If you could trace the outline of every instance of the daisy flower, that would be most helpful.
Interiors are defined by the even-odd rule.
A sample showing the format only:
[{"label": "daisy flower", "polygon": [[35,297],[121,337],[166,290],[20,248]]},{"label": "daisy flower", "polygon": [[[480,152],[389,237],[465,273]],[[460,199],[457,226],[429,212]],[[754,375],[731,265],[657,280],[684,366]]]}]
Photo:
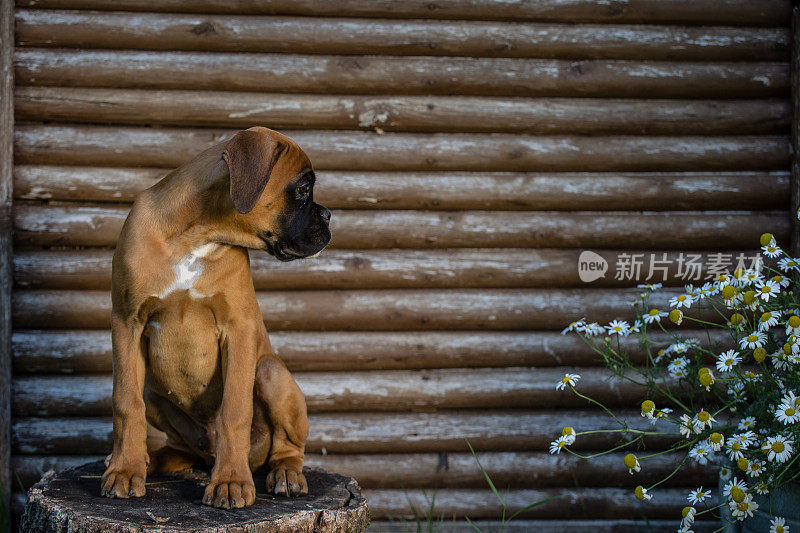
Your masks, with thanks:
[{"label": "daisy flower", "polygon": [[716,295],[719,291],[719,287],[717,285],[710,282],[705,282],[703,286],[696,290],[695,294],[699,298],[706,298],[710,296]]},{"label": "daisy flower", "polygon": [[782,517],[776,517],[771,520],[769,533],[788,533],[789,529],[785,524],[786,520]]},{"label": "daisy flower", "polygon": [[758,478],[763,471],[764,471],[764,467],[762,463],[755,460],[749,461],[748,467],[746,472],[749,476]]},{"label": "daisy flower", "polygon": [[743,360],[741,358],[735,350],[731,349],[717,356],[716,367],[718,371],[725,373],[729,372],[738,364]]},{"label": "daisy flower", "polygon": [[655,425],[656,421],[661,418],[667,417],[670,412],[671,414],[672,410],[673,409],[667,408],[662,408],[656,412],[654,417],[651,421],[651,424]]},{"label": "daisy flower", "polygon": [[756,436],[753,431],[748,430],[744,432],[732,435],[730,438],[737,441],[743,445],[743,446],[748,447],[755,443]]},{"label": "daisy flower", "polygon": [[681,435],[687,438],[691,438],[694,428],[694,420],[685,414],[680,416],[680,423],[679,430]]},{"label": "daisy flower", "polygon": [[689,294],[681,294],[670,299],[669,304],[672,307],[679,308],[683,307],[689,309],[694,301],[694,298]]},{"label": "daisy flower", "polygon": [[733,494],[731,492],[734,488],[738,489],[744,493],[746,493],[748,489],[747,483],[743,480],[740,481],[736,476],[732,480],[727,483],[723,488],[723,493],[729,497]]},{"label": "daisy flower", "polygon": [[717,432],[715,432],[710,435],[708,440],[711,447],[713,451],[720,451],[725,442],[724,436]]},{"label": "daisy flower", "polygon": [[655,414],[655,403],[651,400],[645,400],[641,406],[641,416],[649,419],[653,419]]},{"label": "daisy flower", "polygon": [[743,337],[740,341],[740,347],[743,349],[752,349],[762,347],[765,343],[767,339],[766,335],[760,331],[755,331],[747,336]]},{"label": "daisy flower", "polygon": [[793,446],[786,438],[781,435],[767,438],[765,442],[761,447],[762,451],[766,451],[768,460],[783,463],[787,461],[791,456],[793,452]]},{"label": "daisy flower", "polygon": [[678,378],[682,378],[688,376],[688,360],[684,357],[679,357],[674,360],[668,365],[668,370],[671,376]]},{"label": "daisy flower", "polygon": [[779,287],[783,288],[787,288],[790,284],[790,279],[787,277],[779,275],[776,275],[771,278],[771,280],[779,285]]},{"label": "daisy flower", "polygon": [[780,292],[780,286],[772,280],[766,281],[761,281],[756,285],[758,289],[758,293],[761,299],[768,301],[772,298],[777,296]]},{"label": "daisy flower", "polygon": [[561,334],[564,335],[569,332],[576,331],[580,331],[586,325],[585,318],[582,318],[569,324],[565,329],[561,331]]},{"label": "daisy flower", "polygon": [[561,435],[557,440],[551,442],[549,451],[551,454],[555,454],[559,453],[564,448],[569,445],[569,437],[565,435]]},{"label": "daisy flower", "polygon": [[574,387],[580,378],[580,375],[567,373],[556,385],[556,390],[564,390],[567,386]]},{"label": "daisy flower", "polygon": [[605,328],[594,321],[593,323],[587,324],[581,329],[583,333],[588,336],[596,336],[605,334]]},{"label": "daisy flower", "polygon": [[641,471],[641,467],[636,456],[630,453],[625,456],[623,460],[624,464],[629,470],[630,474]]},{"label": "daisy flower", "polygon": [[711,449],[706,441],[700,441],[691,449],[688,456],[694,459],[700,464],[703,465],[707,464],[711,453]]},{"label": "daisy flower", "polygon": [[622,336],[627,336],[630,332],[630,325],[625,321],[617,320],[613,320],[606,328],[608,334],[616,334]]},{"label": "daisy flower", "polygon": [[771,327],[776,326],[780,317],[780,311],[767,311],[762,314],[759,320],[758,327],[759,331],[765,331]]},{"label": "daisy flower", "polygon": [[705,490],[702,486],[697,489],[690,491],[687,500],[694,505],[701,503],[707,498],[711,496],[711,490]]},{"label": "daisy flower", "polygon": [[788,425],[789,424],[800,422],[800,416],[793,402],[789,403],[782,403],[779,405],[774,413],[778,421]]},{"label": "daisy flower", "polygon": [[762,252],[768,257],[772,258],[780,256],[782,254],[782,250],[773,242],[761,248]]},{"label": "daisy flower", "polygon": [[732,473],[731,469],[726,466],[724,466],[720,468],[719,474],[722,480],[726,481],[730,480]]},{"label": "daisy flower", "polygon": [[761,495],[765,495],[769,494],[769,486],[766,482],[762,482],[755,486],[753,490],[757,493]]},{"label": "daisy flower", "polygon": [[753,501],[753,495],[747,494],[742,502],[729,501],[729,505],[732,515],[740,520],[743,520],[748,517],[752,517],[754,512],[759,507],[757,503]]},{"label": "daisy flower", "polygon": [[681,528],[685,530],[689,528],[694,521],[696,512],[696,508],[687,506],[682,511]]},{"label": "daisy flower", "polygon": [[800,408],[800,398],[795,395],[793,391],[790,391],[781,398],[781,403],[788,404],[794,406],[796,409]]},{"label": "daisy flower", "polygon": [[796,259],[786,257],[779,260],[778,265],[780,269],[787,273],[793,270],[800,270],[800,262]]},{"label": "daisy flower", "polygon": [[716,421],[707,411],[701,409],[694,418],[696,422],[696,432],[701,432],[706,426],[710,429]]},{"label": "daisy flower", "polygon": [[567,438],[567,445],[571,445],[575,442],[576,438],[576,433],[572,427],[567,426],[563,428],[562,432],[562,436]]},{"label": "daisy flower", "polygon": [[754,427],[756,422],[754,416],[749,416],[740,420],[737,427],[740,429],[748,430]]},{"label": "daisy flower", "polygon": [[786,325],[786,334],[795,336],[800,334],[800,316],[793,315],[788,318]]},{"label": "daisy flower", "polygon": [[645,323],[650,324],[656,322],[660,322],[661,318],[666,316],[670,313],[660,311],[656,308],[652,309],[642,317]]},{"label": "daisy flower", "polygon": [[743,451],[748,447],[740,442],[734,439],[729,439],[726,445],[726,452],[729,457],[733,462],[743,457]]},{"label": "daisy flower", "polygon": [[648,493],[647,489],[646,489],[640,485],[635,488],[634,493],[636,498],[640,500],[648,500],[652,499],[652,495]]}]

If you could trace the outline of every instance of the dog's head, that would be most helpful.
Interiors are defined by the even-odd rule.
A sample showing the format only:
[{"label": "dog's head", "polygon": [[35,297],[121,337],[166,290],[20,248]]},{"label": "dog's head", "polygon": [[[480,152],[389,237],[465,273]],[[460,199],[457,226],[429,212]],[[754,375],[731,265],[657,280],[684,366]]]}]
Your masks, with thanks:
[{"label": "dog's head", "polygon": [[263,249],[281,261],[285,261],[312,256],[320,252],[331,240],[329,225],[331,212],[313,200],[315,177],[309,158],[293,140],[275,131],[261,127],[254,127],[237,133],[226,145],[222,157],[230,185],[230,196],[234,209],[234,222],[248,237],[244,242],[249,247]]}]

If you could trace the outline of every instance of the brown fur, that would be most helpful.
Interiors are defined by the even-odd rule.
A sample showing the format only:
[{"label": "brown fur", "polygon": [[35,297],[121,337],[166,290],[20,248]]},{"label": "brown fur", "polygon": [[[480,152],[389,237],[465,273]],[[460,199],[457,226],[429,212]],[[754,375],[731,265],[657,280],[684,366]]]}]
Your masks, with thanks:
[{"label": "brown fur", "polygon": [[[254,503],[255,493],[252,471],[268,462],[267,490],[290,496],[308,493],[302,467],[308,428],[305,399],[282,361],[273,354],[254,291],[246,248],[266,249],[260,234],[280,233],[280,222],[292,213],[286,190],[311,164],[306,154],[290,139],[265,127],[241,131],[231,142],[214,145],[138,196],[121,232],[113,260],[112,285],[113,392],[113,449],[101,481],[101,495],[121,498],[144,496],[147,472],[187,469],[199,459],[213,465],[210,481],[202,502],[219,508],[241,507]],[[203,269],[190,288],[175,288],[179,264],[192,250],[209,250],[190,264]],[[147,421],[167,435],[158,448],[147,440]]]}]

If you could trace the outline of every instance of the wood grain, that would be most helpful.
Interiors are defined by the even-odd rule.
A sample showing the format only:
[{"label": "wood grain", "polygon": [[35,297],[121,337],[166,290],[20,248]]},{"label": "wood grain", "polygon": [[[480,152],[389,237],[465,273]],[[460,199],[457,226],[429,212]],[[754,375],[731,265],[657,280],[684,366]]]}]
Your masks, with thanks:
[{"label": "wood grain", "polygon": [[[789,173],[784,170],[768,172],[685,172],[615,173],[601,172],[565,173],[438,172],[328,171],[316,171],[315,199],[330,208],[360,209],[465,210],[540,210],[557,211],[594,210],[598,211],[643,210],[702,210],[712,205],[724,206],[728,209],[784,209],[788,207]],[[132,202],[136,195],[168,173],[168,169],[146,168],[86,167],[43,165],[17,165],[14,170],[15,197],[20,200]]]},{"label": "wood grain", "polygon": [[709,98],[757,98],[786,96],[789,89],[789,63],[695,62],[669,62],[610,60],[558,60],[546,59],[314,55],[156,51],[80,50],[68,49],[22,48],[15,55],[17,84],[25,85],[247,91],[296,92],[331,94],[395,94],[593,97]]},{"label": "wood grain", "polygon": [[404,21],[393,20],[304,17],[271,17],[200,14],[196,15],[181,14],[23,10],[16,11],[16,36],[18,46],[81,48],[107,48],[311,54],[355,54],[433,56],[642,59],[723,61],[728,60],[789,60],[789,30],[781,28],[680,27],[644,25],[576,25],[418,20]]},{"label": "wood grain", "polygon": [[787,130],[790,113],[789,102],[783,99],[749,100],[665,100],[574,98],[538,98],[442,96],[405,96],[315,95],[201,91],[44,87],[18,87],[15,92],[16,115],[23,120],[179,126],[248,127],[254,124],[265,124],[274,129],[379,129],[383,131],[523,133],[536,134],[639,134],[670,135],[783,133]]},{"label": "wood grain", "polygon": [[[292,371],[394,370],[436,368],[466,368],[528,366],[537,367],[568,366],[595,366],[603,364],[579,337],[551,331],[465,331],[352,332],[270,331],[269,336],[273,349]],[[38,374],[82,374],[111,372],[111,339],[109,330],[15,330],[12,338],[13,368],[15,375]],[[641,363],[645,357],[637,338],[627,337],[620,343],[635,363]],[[714,331],[710,333],[711,349],[719,347],[728,340],[726,332]],[[655,332],[649,335],[655,346],[663,346],[673,342],[668,335]],[[688,338],[698,339],[705,346],[707,337],[705,331],[687,329],[682,332]]]},{"label": "wood grain", "polygon": [[690,24],[704,25],[725,24],[759,26],[787,26],[792,5],[786,0],[624,0],[611,4],[598,3],[594,0],[574,0],[568,3],[558,0],[544,0],[524,2],[513,0],[473,0],[467,3],[460,0],[439,0],[433,3],[428,0],[409,0],[399,3],[389,0],[261,0],[245,3],[235,0],[117,0],[112,5],[102,0],[21,0],[16,3],[21,7],[146,11],[267,15],[338,16],[404,18],[459,19],[565,22],[603,22]]}]

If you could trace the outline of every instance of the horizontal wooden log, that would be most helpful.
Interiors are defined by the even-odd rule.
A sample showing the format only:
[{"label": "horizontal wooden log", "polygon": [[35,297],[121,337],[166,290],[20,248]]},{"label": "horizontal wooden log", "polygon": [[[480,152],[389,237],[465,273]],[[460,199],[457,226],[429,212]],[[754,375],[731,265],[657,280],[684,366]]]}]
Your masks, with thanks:
[{"label": "horizontal wooden log", "polygon": [[765,26],[788,26],[792,4],[787,0],[627,0],[611,5],[599,3],[594,0],[576,0],[566,3],[560,0],[543,0],[521,3],[514,0],[473,0],[467,3],[462,0],[439,0],[433,4],[427,0],[408,0],[400,3],[390,0],[262,0],[244,3],[234,0],[118,0],[111,4],[103,0],[17,0],[17,6],[42,8],[210,13],[322,16],[499,20],[569,22],[626,22],[711,25],[718,24]]},{"label": "horizontal wooden log", "polygon": [[355,54],[432,56],[643,59],[680,60],[789,60],[789,30],[784,28],[672,27],[667,26],[522,24],[514,23],[415,20],[411,21],[303,17],[299,18],[216,15],[181,15],[177,14],[32,10],[22,9],[15,13],[17,46],[81,48],[105,48],[320,54]]},{"label": "horizontal wooden log", "polygon": [[[636,300],[640,289],[494,289],[490,291],[479,289],[445,290],[425,289],[408,290],[321,291],[274,291],[257,293],[258,302],[270,330],[461,330],[507,330],[560,329],[584,315],[602,323],[620,317],[630,318],[631,301]],[[12,308],[14,328],[108,328],[110,323],[111,304],[110,293],[103,291],[30,291],[15,291]],[[669,298],[680,293],[672,288],[653,293],[650,302],[654,307],[667,308]]]},{"label": "horizontal wooden log", "polygon": [[[476,211],[449,212],[401,211],[334,211],[331,222],[332,234],[330,249],[420,248],[516,248],[525,247],[642,249],[650,251],[672,249],[751,249],[763,232],[770,231],[781,242],[788,241],[789,218],[784,211],[656,212],[498,212]],[[20,247],[61,246],[114,246],[129,209],[125,207],[90,207],[17,205],[14,214],[15,245]]]},{"label": "horizontal wooden log", "polygon": [[163,125],[176,126],[249,127],[253,124],[265,124],[274,129],[378,129],[387,131],[480,132],[514,132],[536,134],[670,134],[677,135],[782,133],[787,130],[790,114],[789,101],[781,99],[755,100],[638,100],[579,98],[520,98],[425,96],[374,97],[370,96],[295,95],[231,92],[130,90],[52,87],[17,87],[15,94],[15,116],[19,120]]},{"label": "horizontal wooden log", "polygon": [[[518,517],[559,518],[566,516],[574,518],[626,518],[645,515],[649,518],[675,519],[686,504],[686,495],[689,489],[657,489],[657,497],[643,503],[633,496],[634,481],[630,489],[606,488],[585,488],[536,490],[532,489],[503,491],[502,495],[508,513],[513,513],[545,499],[559,496],[555,499],[523,512]],[[445,522],[454,516],[474,518],[496,518],[502,515],[503,507],[489,488],[483,489],[445,489],[437,491],[432,513],[435,524],[441,515]],[[413,508],[424,517],[431,507],[432,494],[417,490],[377,489],[364,491],[374,517],[387,519],[403,517],[413,521],[414,515]]]},{"label": "horizontal wooden log", "polygon": [[[587,287],[577,274],[581,250],[541,249],[448,249],[444,250],[369,250],[330,250],[311,261],[279,262],[265,253],[250,253],[250,265],[254,285],[257,290],[320,289],[468,288],[534,288]],[[111,284],[112,250],[50,250],[46,251],[18,251],[14,258],[14,280],[17,287],[23,289],[70,289],[110,290]],[[637,252],[622,250],[598,250],[598,254],[610,265],[610,274],[591,283],[591,287],[629,287],[635,282],[660,282],[667,286],[682,286],[693,277],[678,271],[687,255],[683,252],[644,253],[641,270],[635,280],[615,275],[614,270],[620,258]],[[727,270],[735,270],[738,256],[755,258],[757,251],[701,252],[697,261],[700,266],[696,280],[712,280],[714,275],[707,268],[727,261]],[[650,268],[658,264],[667,265],[667,274]]]},{"label": "horizontal wooden log", "polygon": [[[485,488],[486,481],[474,456],[468,453],[422,454],[398,454],[326,455],[308,453],[305,457],[305,464],[355,478],[363,489],[410,487],[463,488]],[[629,487],[633,479],[623,465],[623,453],[615,453],[587,460],[568,455],[552,455],[545,452],[485,452],[476,456],[497,487],[534,488],[568,486],[597,487],[608,486]],[[26,488],[34,485],[48,469],[58,472],[104,458],[100,456],[35,456],[17,455],[12,457],[12,470]],[[642,461],[643,471],[635,477],[637,483],[655,482],[671,473],[682,455],[674,454],[664,454]],[[710,485],[717,482],[712,470],[693,463],[687,465],[666,482],[666,486]]]},{"label": "horizontal wooden log", "polygon": [[[304,394],[310,412],[379,411],[397,411],[466,408],[530,408],[541,406],[552,408],[591,406],[587,401],[569,392],[555,390],[555,386],[567,371],[582,375],[581,393],[596,399],[609,407],[628,406],[640,403],[645,391],[626,382],[612,381],[612,375],[604,368],[512,368],[483,369],[477,378],[473,369],[454,369],[339,372],[298,372],[293,375]],[[12,381],[12,414],[19,417],[34,416],[111,416],[112,379],[110,375],[96,376],[19,376]]]},{"label": "horizontal wooden log", "polygon": [[[467,440],[477,452],[492,451],[543,451],[567,423],[583,432],[594,429],[615,429],[619,425],[604,413],[586,410],[520,411],[511,410],[499,411],[468,410],[425,413],[313,413],[309,416],[311,429],[305,450],[310,453],[357,453],[468,452]],[[89,454],[100,455],[110,453],[112,428],[110,418],[48,418],[16,418],[12,425],[12,449],[15,454],[66,455]],[[619,443],[620,435],[615,432],[581,436],[574,449],[607,449]],[[622,416],[633,429],[652,431],[652,425],[640,416],[640,412],[620,411],[616,415]],[[674,436],[649,436],[647,444],[655,449],[665,449],[675,441]]]},{"label": "horizontal wooden log", "polygon": [[696,62],[690,63],[614,60],[563,60],[541,59],[368,56],[342,56],[154,51],[127,51],[20,48],[15,53],[15,78],[18,85],[250,91],[299,92],[329,94],[456,94],[469,95],[619,97],[716,98],[724,94],[727,98],[786,97],[789,86],[789,67],[787,63]]},{"label": "horizontal wooden log", "polygon": [[[591,366],[603,364],[578,336],[545,331],[527,332],[391,332],[289,332],[274,331],[269,334],[273,349],[292,371],[392,370],[405,369],[525,366],[545,367],[556,366]],[[111,372],[111,336],[108,330],[16,330],[12,336],[13,372],[17,375],[43,373],[85,374]],[[637,338],[628,337],[621,343],[634,362],[641,363],[645,358]],[[720,346],[728,339],[724,331],[711,331],[711,347]],[[657,333],[647,334],[656,347],[671,343],[671,337]],[[682,330],[682,335],[703,341],[707,338],[704,331]]]},{"label": "horizontal wooden log", "polygon": [[[516,518],[504,524],[503,531],[507,533],[562,533],[566,531],[590,531],[594,533],[616,533],[632,531],[646,531],[650,533],[675,533],[676,519],[635,520],[631,519],[521,519]],[[469,521],[456,520],[435,521],[438,533],[472,533],[476,531],[472,524],[484,531],[490,531],[499,524],[499,520],[484,520],[478,519]],[[388,520],[371,520],[369,526],[382,533],[407,533],[415,527],[417,521],[390,519]],[[718,521],[706,520],[696,520],[692,525],[692,530],[696,533],[712,533],[720,527]]]},{"label": "horizontal wooden log", "polygon": [[[728,136],[720,137],[692,136],[670,137],[638,136],[591,137],[583,136],[561,137],[505,134],[430,134],[349,132],[300,130],[287,132],[307,153],[317,168],[328,170],[384,170],[547,171],[621,171],[784,170],[788,165],[788,139],[784,136]],[[232,130],[163,128],[158,130],[134,127],[21,125],[15,128],[15,159],[18,164],[42,164],[177,167],[195,156],[199,152],[232,136]]]},{"label": "horizontal wooden log", "polygon": [[[786,209],[789,195],[789,171],[758,172],[610,173],[511,173],[318,171],[314,194],[317,201],[330,208],[407,209],[568,210],[659,210],[667,207],[671,210],[690,209],[702,210],[714,205],[723,206],[727,209]],[[118,202],[131,202],[139,192],[151,186],[167,173],[168,169],[146,168],[82,167],[39,165],[17,165],[14,172],[14,189],[16,199]]]}]

